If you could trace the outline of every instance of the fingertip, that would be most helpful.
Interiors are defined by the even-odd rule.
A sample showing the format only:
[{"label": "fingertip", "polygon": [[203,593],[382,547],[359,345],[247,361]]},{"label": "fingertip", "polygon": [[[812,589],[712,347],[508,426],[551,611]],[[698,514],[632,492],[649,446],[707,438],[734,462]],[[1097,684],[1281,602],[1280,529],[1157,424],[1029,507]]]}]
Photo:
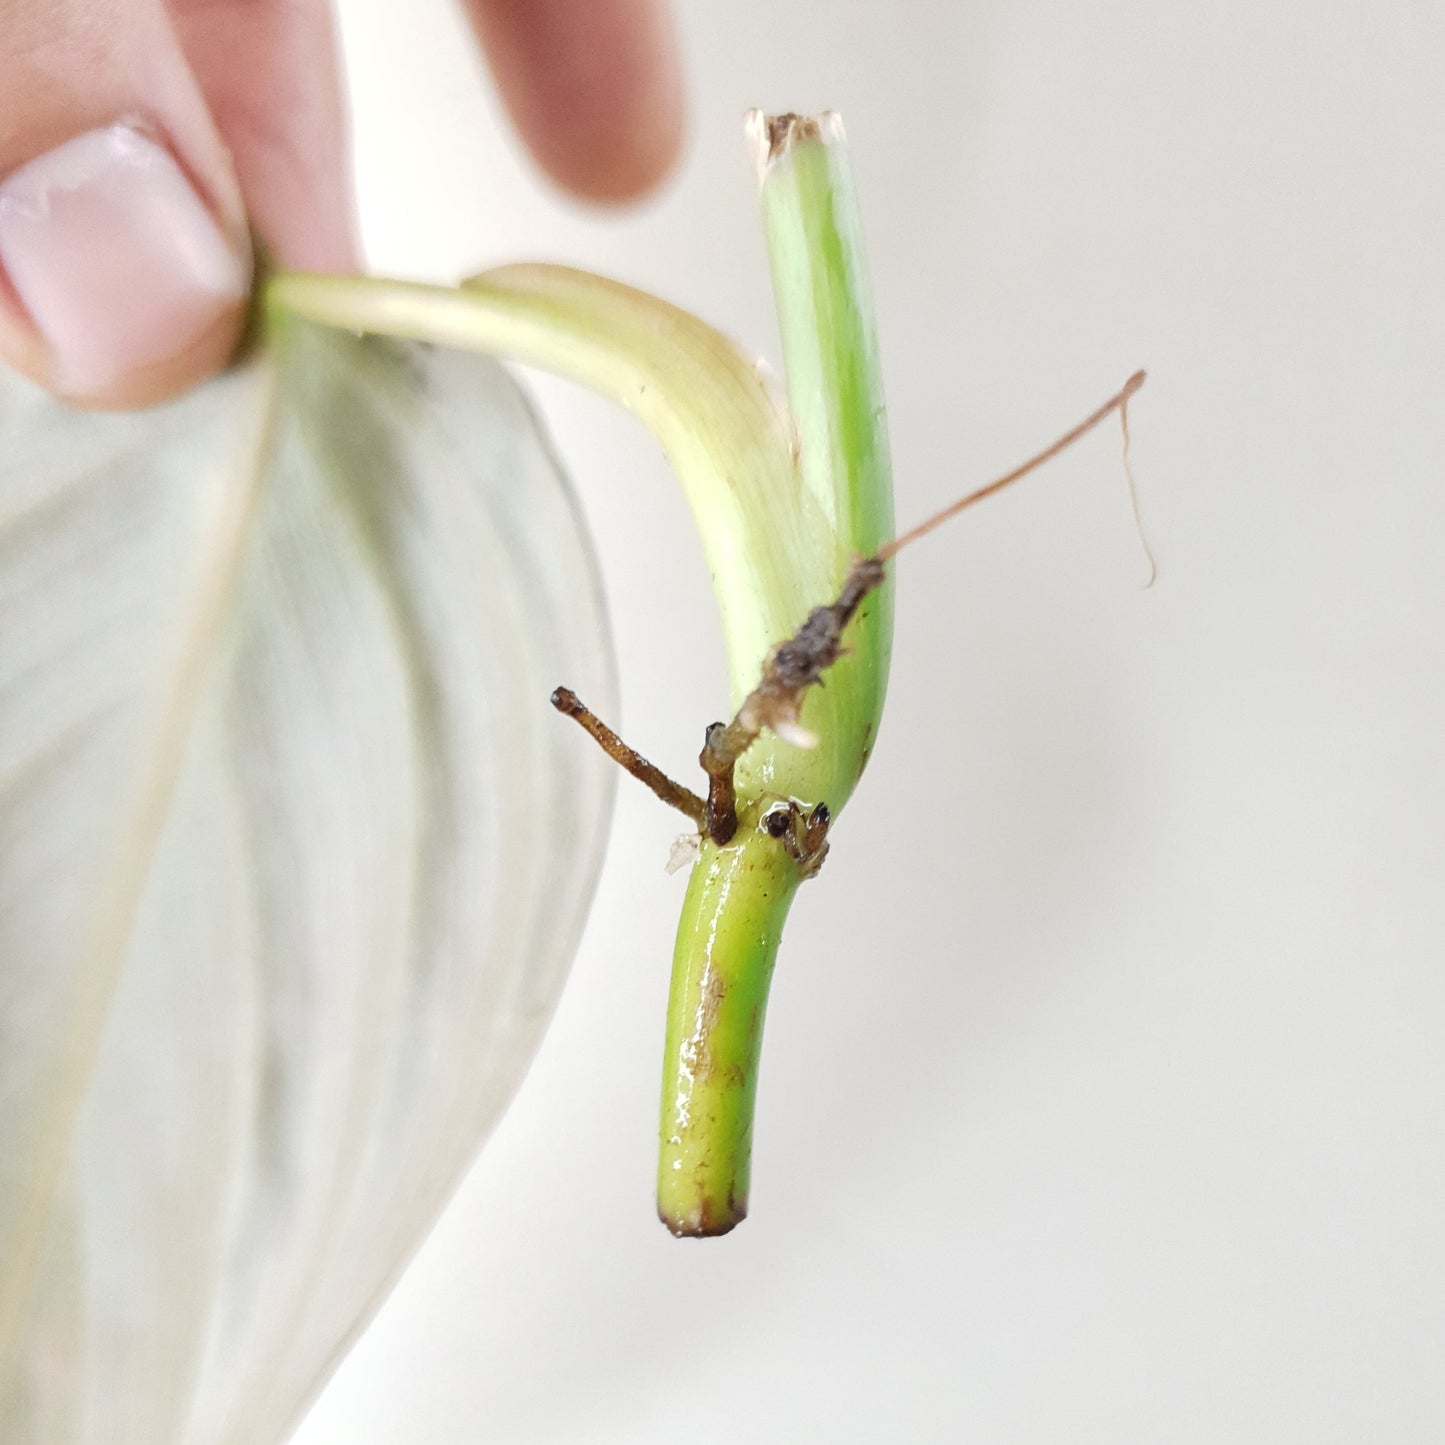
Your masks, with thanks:
[{"label": "fingertip", "polygon": [[125,371],[109,381],[79,389],[65,385],[52,352],[26,325],[14,325],[9,315],[0,320],[0,361],[73,406],[88,410],[113,411],[142,409],[168,401],[223,370],[232,361],[246,331],[247,307],[240,305],[218,314],[213,323],[174,354],[159,361]]},{"label": "fingertip", "polygon": [[352,195],[348,126],[339,73],[333,6],[329,0],[287,0],[283,3],[218,3],[214,0],[169,0],[169,10],[181,45],[216,128],[225,143],[246,204],[251,227],[276,265],[287,269],[339,273],[356,272],[359,260]]},{"label": "fingertip", "polygon": [[130,123],[120,123],[77,135],[29,161],[0,181],[0,350],[11,363],[60,396],[89,406],[122,407],[146,405],[174,394],[224,366],[242,331],[251,278],[251,258],[246,240],[219,221],[164,144]]},{"label": "fingertip", "polygon": [[670,15],[658,0],[470,0],[470,9],[509,112],[535,160],[552,179],[576,196],[605,205],[638,199],[656,188],[676,168],[685,134],[684,86]]},{"label": "fingertip", "polygon": [[610,138],[593,133],[584,139],[571,134],[554,135],[544,130],[529,137],[529,149],[550,179],[577,198],[603,206],[624,205],[644,198],[659,188],[676,169],[685,137],[680,104],[675,118],[669,124]]}]

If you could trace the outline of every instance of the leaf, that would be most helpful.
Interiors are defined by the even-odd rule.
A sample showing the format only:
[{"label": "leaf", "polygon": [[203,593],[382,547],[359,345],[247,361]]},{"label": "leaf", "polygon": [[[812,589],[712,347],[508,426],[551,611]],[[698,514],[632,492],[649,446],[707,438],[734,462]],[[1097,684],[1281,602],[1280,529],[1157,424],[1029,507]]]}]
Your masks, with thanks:
[{"label": "leaf", "polygon": [[0,1251],[0,1438],[30,1442],[279,1440],[397,1275],[521,1077],[560,989],[596,875],[612,788],[605,762],[550,714],[548,693],[563,677],[611,699],[611,658],[594,570],[571,498],[526,401],[489,359],[287,322],[268,361],[145,416],[74,415],[20,381],[0,388]]}]

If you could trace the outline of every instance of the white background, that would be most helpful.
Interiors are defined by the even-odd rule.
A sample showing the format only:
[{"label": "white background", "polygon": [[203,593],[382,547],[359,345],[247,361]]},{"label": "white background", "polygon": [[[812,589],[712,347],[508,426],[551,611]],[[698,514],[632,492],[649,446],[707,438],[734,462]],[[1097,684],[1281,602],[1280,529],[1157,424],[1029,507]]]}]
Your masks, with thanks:
[{"label": "white background", "polygon": [[[365,232],[376,269],[442,278],[510,259],[561,259],[657,290],[775,355],[765,263],[739,121],[745,107],[841,110],[847,122],[871,247],[902,525],[1029,454],[1147,365],[1134,415],[1137,474],[1162,574],[1146,593],[1112,428],[900,561],[896,667],[881,744],[822,874],[796,906],[774,988],[761,1086],[752,1219],[721,1242],[674,1242],[653,1218],[651,1191],[663,1010],[680,879],[661,872],[676,823],[639,790],[625,786],[592,923],[538,1064],[439,1227],[296,1438],[303,1445],[826,1442],[1428,1442],[1445,1428],[1445,91],[1445,10],[1432,0],[1312,4],[864,3],[738,0],[680,10],[694,128],[680,180],[651,208],[622,217],[584,213],[551,193],[519,156],[457,21],[439,0],[346,0]],[[726,697],[717,625],[686,511],[645,432],[601,403],[551,382],[539,388],[594,525],[619,640],[626,733],[661,764],[684,770]]]}]

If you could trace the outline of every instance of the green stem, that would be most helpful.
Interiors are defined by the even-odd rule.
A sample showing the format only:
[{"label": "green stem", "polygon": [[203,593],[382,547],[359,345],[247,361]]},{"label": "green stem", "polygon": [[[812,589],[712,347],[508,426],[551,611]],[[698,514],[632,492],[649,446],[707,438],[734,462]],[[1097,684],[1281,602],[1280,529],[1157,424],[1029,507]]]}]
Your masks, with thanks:
[{"label": "green stem", "polygon": [[778,842],[753,826],[746,829],[743,843],[720,849],[706,842],[689,881],[679,932],[667,1021],[666,1068],[663,1081],[657,1200],[660,1219],[677,1235],[708,1236],[726,1233],[747,1213],[754,1106],[766,1000],[783,925],[800,880],[797,868]]},{"label": "green stem", "polygon": [[[854,557],[874,554],[894,532],[891,468],[877,335],[859,211],[841,119],[830,112],[816,118],[750,116],[749,124],[761,175],[761,204],[791,410],[798,439],[799,467],[806,490],[819,501],[833,525],[836,540],[831,597],[813,599],[815,605],[835,596]],[[867,759],[881,718],[891,650],[893,593],[891,581],[868,598],[850,634],[851,655],[830,671],[827,688],[848,690],[854,707],[837,747],[856,749],[859,762],[846,788],[826,797],[836,815]]]},{"label": "green stem", "polygon": [[[847,631],[848,653],[809,697],[802,721],[820,740],[804,769],[781,741],[765,736],[744,758],[736,771],[741,822],[734,844],[719,851],[706,844],[690,880],[675,945],[662,1094],[658,1199],[662,1220],[679,1236],[727,1233],[745,1216],[749,1191],[754,1104],[766,1001],[783,924],[802,875],[797,862],[758,825],[758,802],[770,792],[827,804],[835,817],[857,782],[873,746],[886,686],[892,623],[891,582],[870,596]],[[809,599],[813,606],[832,601],[855,554],[872,554],[892,533],[891,484],[876,336],[856,204],[840,124],[831,115],[814,120],[753,116],[749,127],[758,148],[762,206],[802,482],[833,527],[829,591]]]}]

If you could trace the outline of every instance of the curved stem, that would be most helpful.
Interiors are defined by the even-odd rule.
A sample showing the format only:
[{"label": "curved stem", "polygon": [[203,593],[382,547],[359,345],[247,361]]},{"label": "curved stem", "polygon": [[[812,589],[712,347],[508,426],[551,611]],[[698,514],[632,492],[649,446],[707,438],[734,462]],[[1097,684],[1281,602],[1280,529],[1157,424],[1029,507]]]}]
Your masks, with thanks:
[{"label": "curved stem", "polygon": [[753,823],[732,846],[720,849],[706,842],[690,878],[679,929],[667,1022],[657,1192],[659,1217],[675,1235],[701,1237],[725,1234],[746,1216],[750,1181],[751,1139],[765,1009],[782,928],[803,873],[781,844]]}]

